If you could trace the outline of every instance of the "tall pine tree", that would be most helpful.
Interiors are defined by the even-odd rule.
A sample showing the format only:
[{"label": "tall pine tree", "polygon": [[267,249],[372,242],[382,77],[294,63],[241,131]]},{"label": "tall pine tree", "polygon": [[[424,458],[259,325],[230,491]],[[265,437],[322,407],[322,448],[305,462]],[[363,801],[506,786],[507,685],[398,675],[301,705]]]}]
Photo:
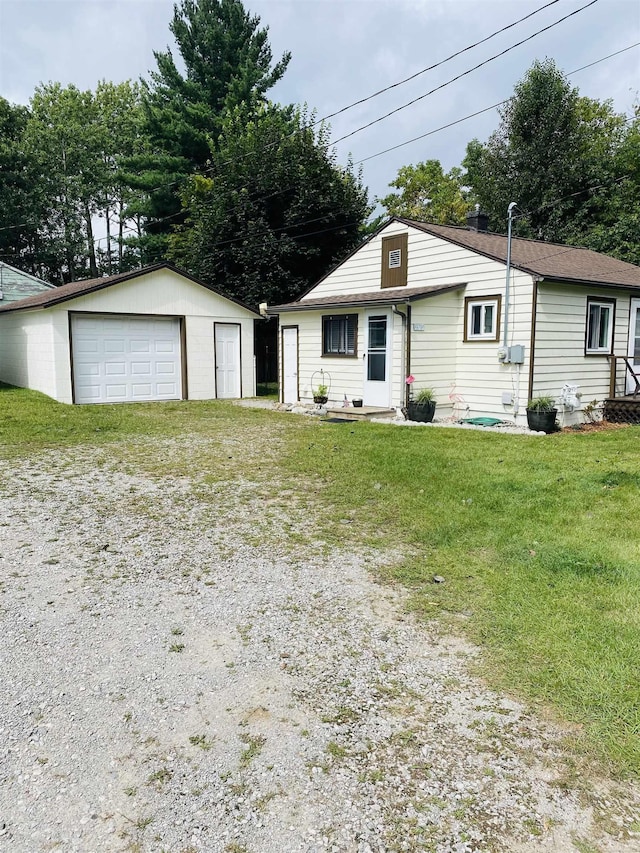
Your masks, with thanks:
[{"label": "tall pine tree", "polygon": [[140,157],[130,163],[130,171],[138,173],[134,186],[148,191],[149,197],[145,212],[149,220],[142,248],[145,262],[164,257],[169,230],[182,220],[180,198],[186,175],[205,171],[210,155],[210,145],[216,146],[225,113],[242,104],[256,106],[264,101],[266,92],[283,76],[290,58],[287,52],[274,66],[266,28],[260,28],[260,17],[250,15],[239,0],[183,0],[175,9],[170,27],[185,69],[184,75],[178,68],[171,50],[155,52],[157,67],[142,90],[147,132],[155,156]]}]

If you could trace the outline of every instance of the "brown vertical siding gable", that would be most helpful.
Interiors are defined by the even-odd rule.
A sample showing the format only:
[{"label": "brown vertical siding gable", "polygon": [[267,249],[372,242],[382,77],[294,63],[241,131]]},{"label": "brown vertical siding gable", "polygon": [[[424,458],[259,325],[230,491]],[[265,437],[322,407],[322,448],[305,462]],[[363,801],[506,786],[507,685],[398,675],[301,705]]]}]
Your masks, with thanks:
[{"label": "brown vertical siding gable", "polygon": [[[407,282],[407,254],[408,236],[406,233],[382,238],[381,281],[381,288],[390,288],[406,286]],[[390,253],[400,251],[400,265],[396,267],[389,267]]]}]

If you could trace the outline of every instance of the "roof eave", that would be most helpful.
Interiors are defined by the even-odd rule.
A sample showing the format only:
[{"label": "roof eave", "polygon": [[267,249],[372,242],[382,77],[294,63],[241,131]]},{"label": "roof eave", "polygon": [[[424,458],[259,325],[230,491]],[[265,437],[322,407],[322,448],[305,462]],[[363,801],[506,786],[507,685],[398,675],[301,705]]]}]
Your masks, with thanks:
[{"label": "roof eave", "polygon": [[625,283],[603,282],[599,280],[590,280],[583,278],[575,278],[559,276],[550,276],[534,275],[538,283],[546,283],[551,284],[555,283],[566,284],[571,284],[608,289],[640,290],[640,283],[636,284]]},{"label": "roof eave", "polygon": [[281,313],[318,310],[337,308],[360,308],[377,307],[396,304],[406,304],[465,288],[467,283],[463,282],[445,286],[435,290],[418,294],[399,294],[395,296],[368,301],[352,301],[346,300],[316,304],[306,304],[302,302],[297,304],[278,306],[267,309],[267,315],[272,316],[277,316]]}]

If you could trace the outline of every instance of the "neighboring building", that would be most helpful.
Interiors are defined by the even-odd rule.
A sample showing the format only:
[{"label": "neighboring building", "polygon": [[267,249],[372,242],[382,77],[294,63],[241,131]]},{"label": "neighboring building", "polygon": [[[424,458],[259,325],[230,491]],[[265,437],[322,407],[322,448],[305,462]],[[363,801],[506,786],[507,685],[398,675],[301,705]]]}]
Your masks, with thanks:
[{"label": "neighboring building", "polygon": [[[507,237],[486,232],[486,216],[471,213],[468,228],[443,226],[393,218],[295,302],[269,308],[269,313],[279,316],[281,400],[310,402],[321,375],[330,386],[330,402],[340,404],[344,398],[362,397],[365,406],[400,407],[407,402],[406,376],[415,376],[414,389],[433,387],[438,403],[437,416],[491,416],[524,422],[527,400],[548,394],[557,400],[567,424],[578,419],[581,405],[636,389],[630,368],[640,373],[640,267],[589,250],[517,238],[512,239],[510,287],[506,293]],[[616,356],[615,387],[612,394],[611,356]]]},{"label": "neighboring building", "polygon": [[0,307],[12,302],[20,300],[32,295],[55,289],[54,285],[37,278],[5,263],[0,260]]},{"label": "neighboring building", "polygon": [[254,320],[260,316],[241,302],[224,296],[214,289],[165,263],[150,267],[105,278],[73,282],[0,308],[0,379],[5,383],[38,390],[63,403],[103,403],[158,400],[232,398],[255,395]]}]

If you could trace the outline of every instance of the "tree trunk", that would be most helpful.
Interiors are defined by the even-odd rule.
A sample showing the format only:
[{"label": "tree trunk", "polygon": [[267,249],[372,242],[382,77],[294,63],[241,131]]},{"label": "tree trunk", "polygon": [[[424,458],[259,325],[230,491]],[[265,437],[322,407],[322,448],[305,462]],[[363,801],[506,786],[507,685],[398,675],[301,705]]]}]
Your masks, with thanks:
[{"label": "tree trunk", "polygon": [[119,204],[119,232],[118,241],[119,247],[118,251],[119,267],[119,271],[122,272],[123,254],[123,231],[124,227],[123,214],[124,205],[122,199],[120,199]]},{"label": "tree trunk", "polygon": [[90,278],[98,278],[98,271],[96,259],[96,256],[91,217],[88,205],[86,203],[84,206],[86,230],[87,232],[87,241],[90,269]]},{"label": "tree trunk", "polygon": [[107,257],[107,274],[110,275],[112,274],[112,260],[110,220],[110,209],[107,204],[106,211],[106,235],[107,247],[106,251]]}]

